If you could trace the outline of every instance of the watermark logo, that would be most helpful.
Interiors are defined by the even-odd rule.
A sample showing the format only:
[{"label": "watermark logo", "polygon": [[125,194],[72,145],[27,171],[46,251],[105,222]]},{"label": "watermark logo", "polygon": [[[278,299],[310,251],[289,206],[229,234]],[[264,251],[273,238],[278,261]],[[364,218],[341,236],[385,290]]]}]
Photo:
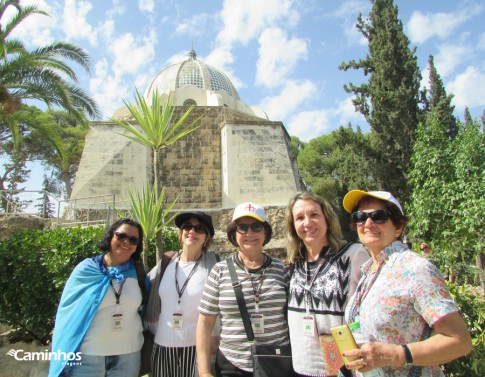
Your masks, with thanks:
[{"label": "watermark logo", "polygon": [[11,349],[5,354],[12,357],[13,357],[18,361],[45,361],[58,360],[63,362],[63,365],[81,365],[82,353],[80,352],[68,352],[68,353],[59,351],[55,352],[50,352],[46,350],[43,352],[29,352],[22,349],[17,350]]}]

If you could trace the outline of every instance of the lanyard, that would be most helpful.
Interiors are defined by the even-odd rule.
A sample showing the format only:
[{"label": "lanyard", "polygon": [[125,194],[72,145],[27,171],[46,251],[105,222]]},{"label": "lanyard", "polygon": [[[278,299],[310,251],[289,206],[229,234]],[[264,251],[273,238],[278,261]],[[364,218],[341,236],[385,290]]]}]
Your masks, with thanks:
[{"label": "lanyard", "polygon": [[[241,259],[240,261],[251,284],[255,298],[255,308],[256,312],[259,312],[259,299],[263,283],[266,268],[263,268],[259,277],[259,282],[256,286],[254,283],[250,273],[242,261]],[[266,259],[263,260],[263,266],[265,263]]]},{"label": "lanyard", "polygon": [[180,304],[180,301],[183,294],[187,286],[190,279],[191,279],[195,272],[198,266],[202,259],[202,254],[196,262],[195,264],[184,283],[181,289],[180,289],[177,277],[177,273],[179,264],[180,256],[180,251],[178,254],[178,259],[176,260],[175,275],[175,280],[176,290],[179,298],[178,300],[178,304]]},{"label": "lanyard", "polygon": [[376,270],[369,281],[368,278],[371,274],[367,273],[364,279],[360,283],[357,288],[355,297],[356,298],[352,306],[351,315],[353,321],[359,315],[360,309],[362,302],[365,298],[369,292],[375,281],[379,275],[381,271],[384,264],[383,260],[379,265],[377,270]]},{"label": "lanyard", "polygon": [[120,297],[122,292],[123,286],[126,280],[125,278],[120,285],[120,287],[118,291],[115,290],[112,280],[110,280],[110,284],[113,289],[116,299],[116,304],[119,304],[120,302]]},{"label": "lanyard", "polygon": [[[306,310],[307,314],[309,313],[311,305],[310,295],[311,293],[311,289],[316,279],[316,278],[323,267],[326,261],[326,257],[322,257],[321,261],[320,262],[312,276],[310,282],[308,280],[310,276],[310,269],[308,265],[308,257],[307,257],[304,262],[305,272],[305,287],[304,285],[305,294]],[[329,268],[331,263],[327,264],[327,268]],[[328,247],[327,250],[328,252]]]}]

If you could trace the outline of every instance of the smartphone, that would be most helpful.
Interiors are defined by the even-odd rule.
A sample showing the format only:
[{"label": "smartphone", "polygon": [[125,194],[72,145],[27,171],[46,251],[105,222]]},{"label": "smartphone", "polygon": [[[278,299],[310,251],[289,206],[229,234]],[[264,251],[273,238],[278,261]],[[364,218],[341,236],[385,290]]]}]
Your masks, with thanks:
[{"label": "smartphone", "polygon": [[[331,328],[331,333],[334,340],[341,354],[344,352],[356,349],[359,349],[348,325],[342,325],[335,327]],[[346,363],[353,361],[359,358],[358,356],[350,357],[346,357],[342,356],[343,362]]]}]

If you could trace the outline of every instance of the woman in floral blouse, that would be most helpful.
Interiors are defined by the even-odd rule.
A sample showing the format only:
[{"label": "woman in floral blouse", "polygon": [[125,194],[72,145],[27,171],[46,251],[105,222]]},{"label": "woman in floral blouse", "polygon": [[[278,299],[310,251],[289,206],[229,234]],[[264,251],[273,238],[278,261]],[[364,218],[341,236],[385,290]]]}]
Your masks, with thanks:
[{"label": "woman in floral blouse", "polygon": [[438,269],[425,258],[410,250],[400,240],[408,220],[399,202],[389,192],[352,190],[345,197],[343,203],[345,210],[351,214],[352,224],[356,228],[360,240],[369,252],[372,258],[362,266],[363,274],[356,291],[346,308],[345,314],[347,322],[360,322],[362,332],[371,341],[362,345],[360,349],[347,352],[343,356],[358,356],[358,359],[345,365],[350,369],[359,369],[354,375],[360,377],[362,373],[382,366],[386,376],[398,377],[419,376],[443,376],[439,366],[469,353],[472,349],[471,338],[457,306],[449,294],[442,276]]}]

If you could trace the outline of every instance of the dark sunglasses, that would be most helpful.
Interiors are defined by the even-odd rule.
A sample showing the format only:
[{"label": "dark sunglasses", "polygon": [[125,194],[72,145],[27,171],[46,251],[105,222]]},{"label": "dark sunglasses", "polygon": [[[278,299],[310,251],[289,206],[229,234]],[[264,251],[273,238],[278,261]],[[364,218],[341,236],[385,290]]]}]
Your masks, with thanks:
[{"label": "dark sunglasses", "polygon": [[134,236],[129,236],[125,233],[119,232],[115,232],[114,235],[116,236],[117,240],[122,241],[122,242],[127,241],[132,245],[138,245],[139,241],[139,238]]},{"label": "dark sunglasses", "polygon": [[263,223],[259,222],[255,222],[251,224],[236,224],[236,228],[237,232],[241,234],[247,234],[250,228],[252,232],[257,233],[261,232],[263,229]]},{"label": "dark sunglasses", "polygon": [[200,225],[193,225],[188,223],[184,223],[181,227],[181,229],[186,231],[189,232],[193,229],[196,233],[203,234],[207,234],[206,228],[203,226],[199,224]]},{"label": "dark sunglasses", "polygon": [[386,210],[384,210],[380,209],[382,210],[377,210],[372,212],[368,212],[358,211],[352,213],[351,218],[353,223],[360,224],[364,224],[367,220],[369,217],[374,223],[379,224],[383,224],[387,222],[389,218],[389,212]]}]

